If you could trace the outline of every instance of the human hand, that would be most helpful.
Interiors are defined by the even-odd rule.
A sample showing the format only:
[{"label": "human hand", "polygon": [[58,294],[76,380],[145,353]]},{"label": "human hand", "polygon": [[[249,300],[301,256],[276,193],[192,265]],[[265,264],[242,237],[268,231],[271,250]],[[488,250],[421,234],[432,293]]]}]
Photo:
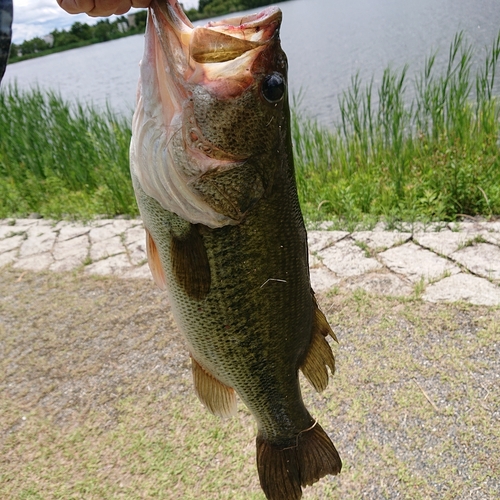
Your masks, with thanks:
[{"label": "human hand", "polygon": [[61,8],[71,14],[85,13],[93,17],[103,17],[113,15],[111,14],[121,15],[129,11],[130,7],[143,8],[148,7],[151,1],[152,0],[57,0],[57,1]]}]

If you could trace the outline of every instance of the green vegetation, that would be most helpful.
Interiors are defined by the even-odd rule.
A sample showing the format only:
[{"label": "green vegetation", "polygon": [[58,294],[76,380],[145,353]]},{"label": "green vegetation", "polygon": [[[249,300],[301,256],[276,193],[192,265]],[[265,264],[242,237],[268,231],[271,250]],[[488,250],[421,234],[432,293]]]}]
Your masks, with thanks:
[{"label": "green vegetation", "polygon": [[[16,500],[62,499],[265,500],[259,486],[255,462],[255,422],[240,401],[237,417],[229,420],[210,416],[194,395],[188,350],[174,325],[166,296],[147,280],[97,279],[81,273],[39,274],[4,267],[0,272],[0,374],[0,498]],[[345,464],[339,477],[326,477],[304,491],[304,500],[406,499],[410,500],[484,498],[500,498],[500,431],[497,414],[500,404],[499,367],[500,309],[459,304],[427,304],[417,299],[389,298],[346,290],[318,298],[341,343],[334,346],[338,369],[323,394],[315,394],[307,382],[302,383],[306,405],[332,438]]]},{"label": "green vegetation", "polygon": [[67,217],[90,218],[98,214],[136,214],[137,210],[129,173],[128,160],[128,150],[131,136],[129,120],[115,116],[109,111],[101,113],[90,107],[71,106],[54,93],[37,90],[22,92],[14,86],[0,92],[0,217],[37,212],[47,217]]},{"label": "green vegetation", "polygon": [[471,74],[473,50],[464,41],[462,34],[458,34],[451,45],[448,65],[443,74],[436,74],[435,55],[428,58],[423,71],[415,80],[415,96],[410,105],[405,104],[408,81],[406,67],[398,72],[386,68],[380,88],[375,92],[372,84],[363,87],[358,76],[353,78],[351,87],[340,98],[341,123],[332,131],[300,116],[295,116],[293,132],[299,192],[304,211],[309,218],[321,220],[335,217],[352,224],[383,218],[387,220],[452,220],[463,215],[478,215],[488,216],[500,214],[499,100],[492,91],[500,52],[500,34],[483,64],[473,78]]},{"label": "green vegetation", "polygon": [[[454,220],[464,215],[489,217],[500,214],[499,102],[492,91],[500,50],[500,34],[478,73],[472,76],[472,48],[464,42],[462,35],[457,35],[451,46],[448,66],[442,75],[436,73],[434,56],[427,60],[423,73],[415,80],[415,99],[406,105],[407,67],[399,72],[386,70],[381,86],[376,93],[371,84],[364,88],[357,76],[340,100],[341,122],[331,131],[293,111],[292,125],[299,194],[306,218],[310,221],[332,219],[345,227],[373,223],[382,218],[389,222],[408,221]],[[11,87],[0,91],[0,217],[25,215],[35,211],[46,217],[90,217],[95,214],[112,215],[137,213],[128,171],[128,147],[131,131],[126,120],[82,106],[71,107],[54,94],[39,91],[23,92]]]}]

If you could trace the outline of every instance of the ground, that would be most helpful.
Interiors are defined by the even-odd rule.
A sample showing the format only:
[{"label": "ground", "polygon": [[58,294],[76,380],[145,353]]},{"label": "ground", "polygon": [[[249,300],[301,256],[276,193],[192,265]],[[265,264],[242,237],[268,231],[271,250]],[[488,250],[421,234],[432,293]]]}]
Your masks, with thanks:
[{"label": "ground", "polygon": [[[6,268],[0,269],[0,498],[25,499],[265,499],[259,487],[255,465],[255,424],[240,401],[238,417],[223,421],[210,415],[197,400],[192,387],[188,355],[172,317],[164,294],[150,281],[90,277],[80,273],[36,273]],[[325,478],[305,491],[303,499],[500,499],[500,309],[496,307],[426,303],[417,298],[380,297],[363,292],[334,289],[318,298],[341,343],[334,346],[338,368],[325,392],[317,396],[303,379],[306,405],[335,442],[345,465],[340,476]]]}]

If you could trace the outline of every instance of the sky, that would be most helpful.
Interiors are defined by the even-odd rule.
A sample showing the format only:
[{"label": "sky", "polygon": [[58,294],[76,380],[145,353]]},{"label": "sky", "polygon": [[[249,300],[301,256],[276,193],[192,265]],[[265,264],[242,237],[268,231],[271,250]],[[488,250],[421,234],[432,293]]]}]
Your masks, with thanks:
[{"label": "sky", "polygon": [[[56,0],[13,0],[14,8],[13,31],[13,43],[19,44],[25,40],[46,35],[55,29],[66,29],[70,28],[72,24],[78,21],[84,23],[95,24],[99,18],[91,18],[85,14],[71,15],[62,10],[58,5]],[[198,0],[183,0],[182,2],[186,9],[193,8],[198,6]],[[111,16],[111,20],[116,16]],[[137,9],[131,9],[132,12]]]}]

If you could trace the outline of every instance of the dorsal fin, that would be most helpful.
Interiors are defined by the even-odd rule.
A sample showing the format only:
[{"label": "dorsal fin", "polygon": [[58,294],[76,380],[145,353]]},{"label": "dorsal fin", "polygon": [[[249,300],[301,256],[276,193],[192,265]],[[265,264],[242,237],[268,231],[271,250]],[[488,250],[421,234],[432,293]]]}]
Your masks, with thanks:
[{"label": "dorsal fin", "polygon": [[192,368],[193,378],[196,394],[209,411],[215,415],[223,417],[231,417],[235,415],[237,409],[236,394],[234,390],[221,382],[206,370],[192,357]]},{"label": "dorsal fin", "polygon": [[148,260],[148,264],[154,280],[158,287],[162,290],[166,290],[166,280],[164,270],[161,262],[159,253],[155,243],[151,235],[146,228],[146,251]]}]

